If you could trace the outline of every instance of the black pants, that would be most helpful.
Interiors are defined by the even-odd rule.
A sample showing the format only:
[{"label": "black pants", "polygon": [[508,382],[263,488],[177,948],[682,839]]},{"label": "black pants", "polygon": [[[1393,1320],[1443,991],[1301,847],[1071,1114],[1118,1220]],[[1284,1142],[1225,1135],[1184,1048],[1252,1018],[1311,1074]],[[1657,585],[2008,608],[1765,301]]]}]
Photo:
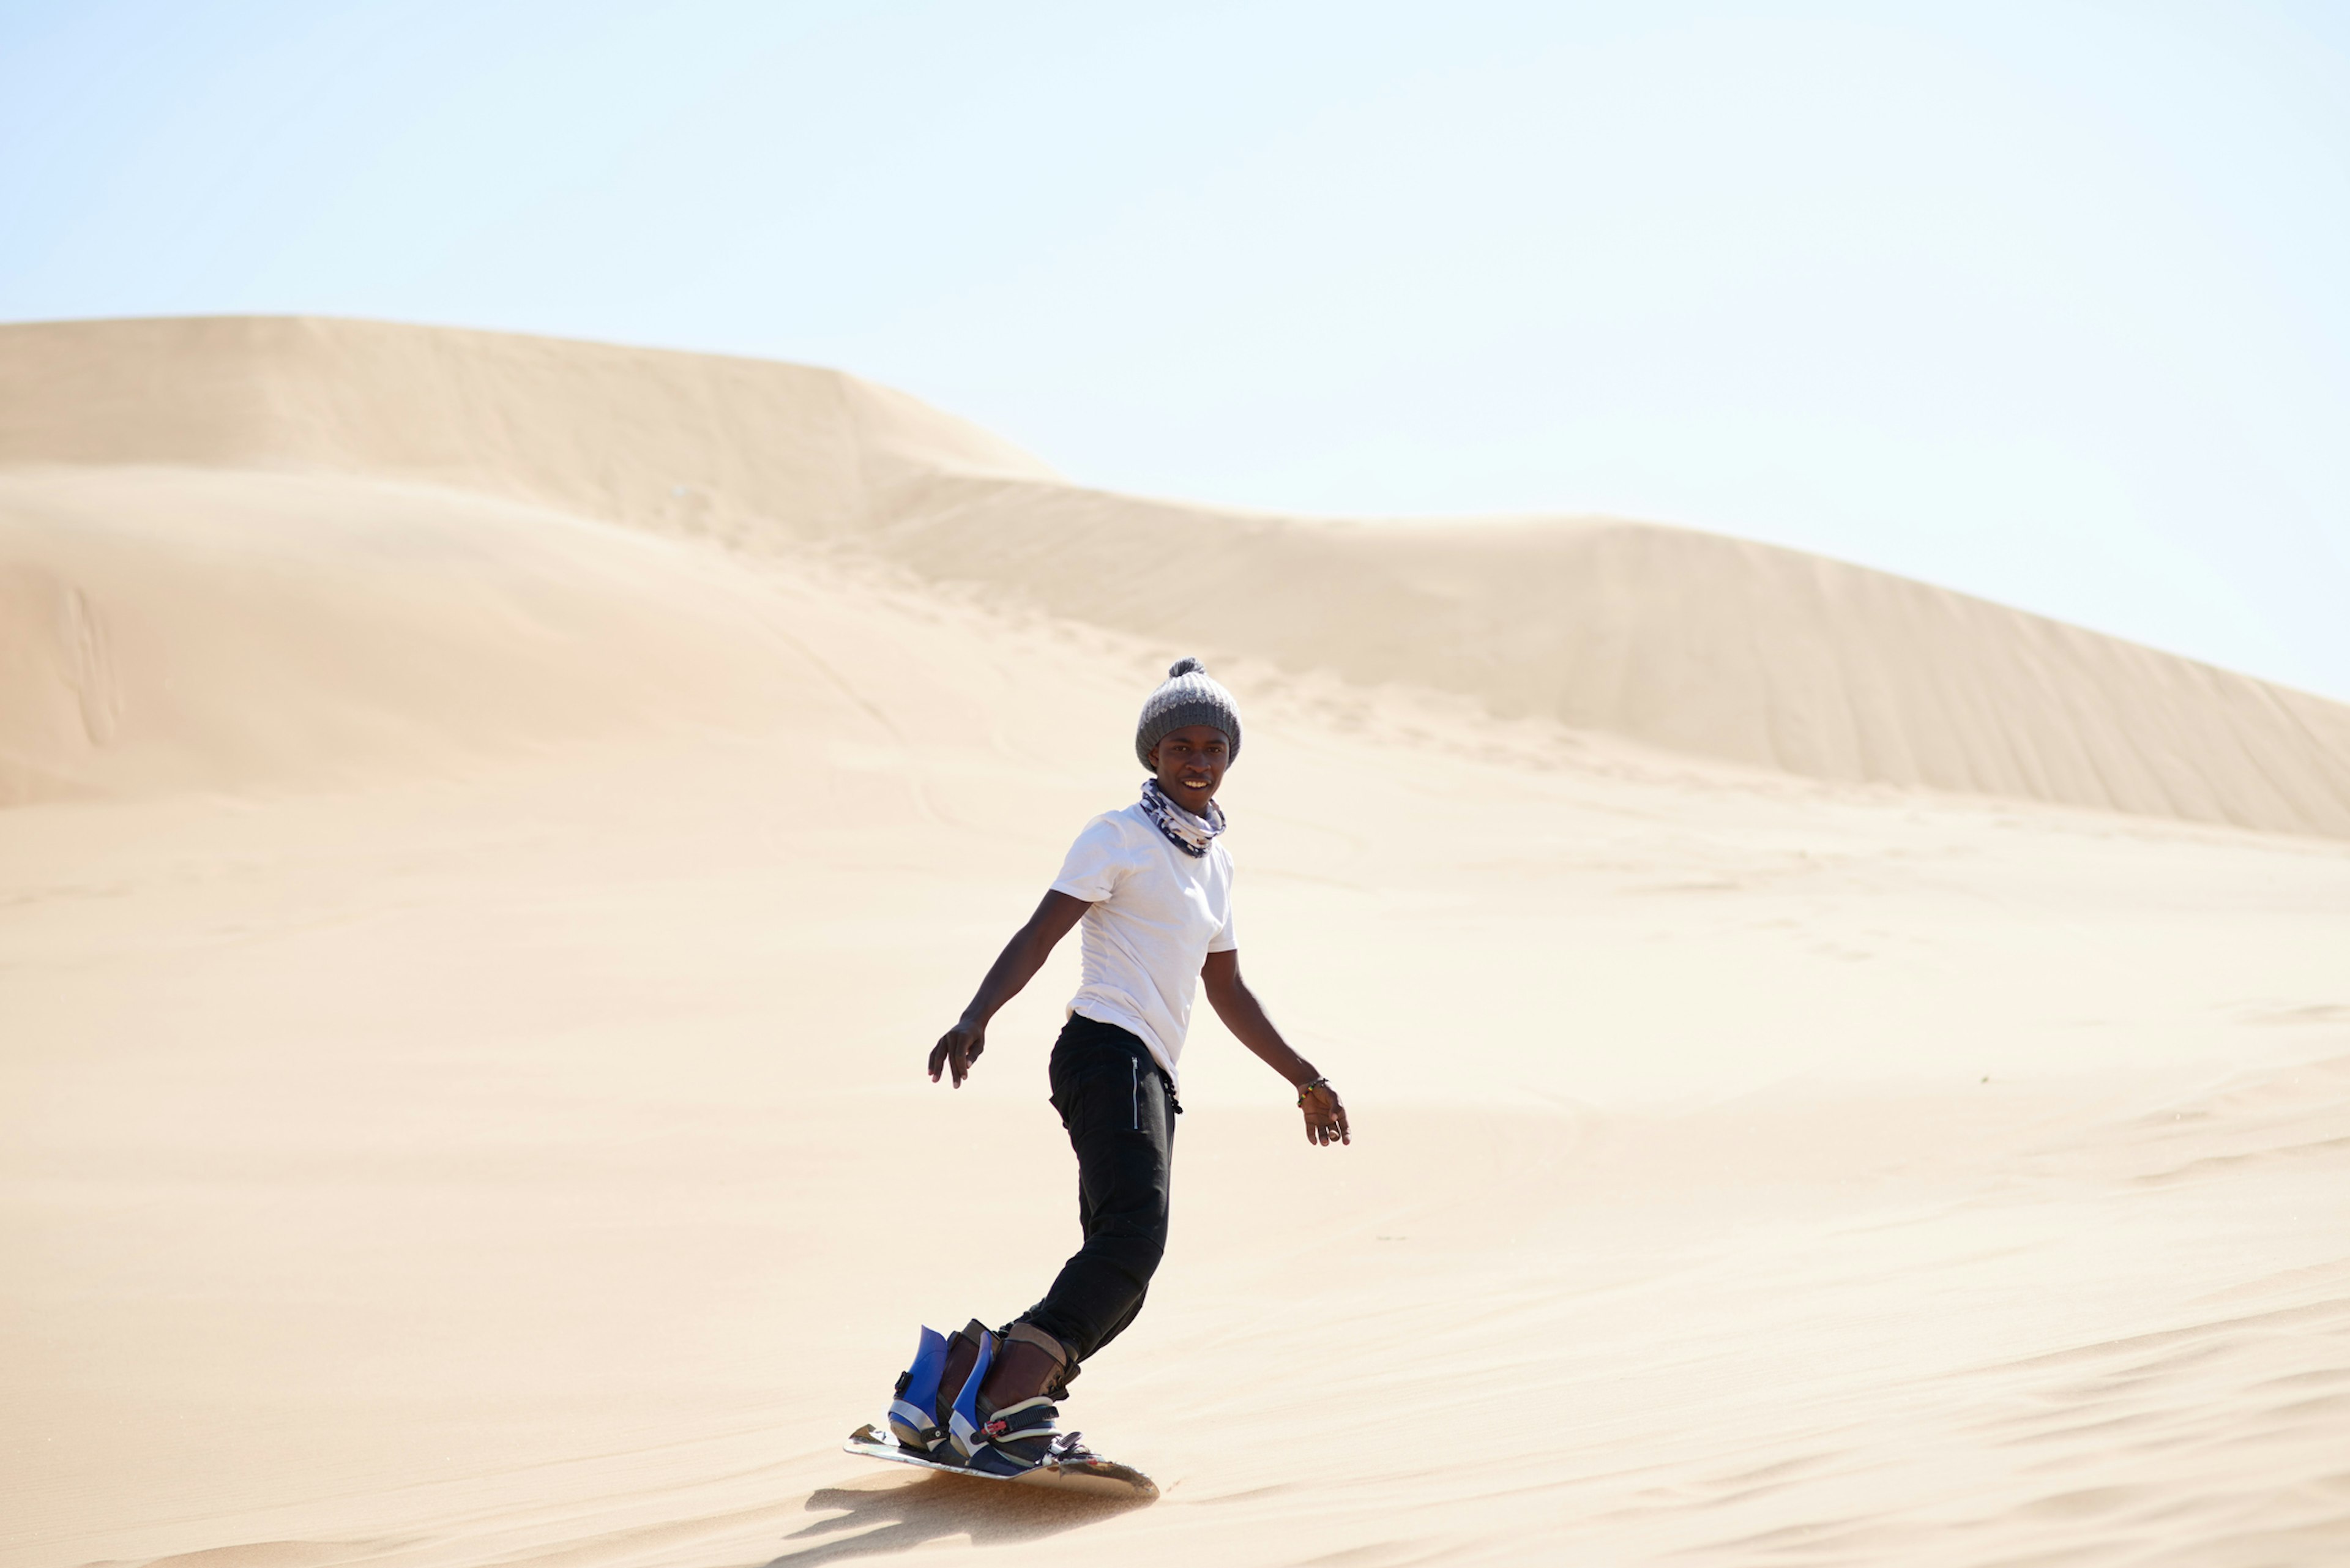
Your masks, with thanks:
[{"label": "black pants", "polygon": [[1064,1266],[1044,1299],[1023,1316],[1063,1342],[1080,1362],[1117,1336],[1137,1316],[1165,1246],[1168,1230],[1172,1135],[1180,1106],[1170,1083],[1138,1037],[1123,1028],[1072,1014],[1056,1040],[1050,1062],[1051,1097],[1077,1155],[1082,1247]]}]

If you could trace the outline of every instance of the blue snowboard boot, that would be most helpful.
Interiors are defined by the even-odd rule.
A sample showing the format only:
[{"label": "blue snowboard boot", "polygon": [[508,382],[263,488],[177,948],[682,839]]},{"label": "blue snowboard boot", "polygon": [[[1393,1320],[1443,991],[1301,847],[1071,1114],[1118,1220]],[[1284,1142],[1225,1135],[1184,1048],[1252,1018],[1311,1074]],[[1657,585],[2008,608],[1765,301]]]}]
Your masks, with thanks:
[{"label": "blue snowboard boot", "polygon": [[992,1335],[975,1320],[951,1338],[923,1326],[913,1362],[897,1381],[888,1416],[889,1428],[902,1449],[939,1463],[962,1464],[969,1450],[956,1448],[951,1436],[951,1419],[959,1397],[973,1396],[992,1357]]},{"label": "blue snowboard boot", "polygon": [[976,1451],[985,1445],[980,1432],[979,1391],[993,1362],[999,1343],[995,1335],[974,1320],[965,1331],[976,1334],[979,1350],[970,1372],[945,1408],[946,1450],[936,1456],[945,1462],[969,1464]]},{"label": "blue snowboard boot", "polygon": [[888,1414],[889,1427],[902,1449],[928,1458],[945,1437],[934,1416],[947,1356],[947,1338],[926,1325],[920,1329],[917,1353],[910,1367],[898,1379]]}]

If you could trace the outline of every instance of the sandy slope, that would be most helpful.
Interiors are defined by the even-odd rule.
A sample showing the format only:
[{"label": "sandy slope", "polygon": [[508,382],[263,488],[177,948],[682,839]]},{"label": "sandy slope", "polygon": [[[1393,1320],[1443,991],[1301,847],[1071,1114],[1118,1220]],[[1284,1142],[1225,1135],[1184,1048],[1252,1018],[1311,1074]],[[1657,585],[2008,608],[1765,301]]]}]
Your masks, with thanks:
[{"label": "sandy slope", "polygon": [[913,400],[834,372],[748,361],[349,321],[207,319],[0,327],[0,461],[297,467],[418,479],[773,553],[817,542],[885,556],[926,579],[977,583],[1095,625],[1364,681],[1405,680],[1461,693],[1503,715],[1537,715],[1688,753],[1825,779],[1883,782],[2350,838],[2350,708],[1936,588],[1784,550],[1655,525],[1604,520],[1357,525],[1145,502],[1076,489],[1011,446]]},{"label": "sandy slope", "polygon": [[[1078,1386],[1078,1423],[1168,1489],[1143,1511],[1058,1506],[863,1468],[833,1446],[876,1402],[919,1322],[1016,1311],[1071,1242],[1068,1169],[1039,1081],[1066,963],[1004,1014],[979,1079],[959,1097],[920,1080],[915,1064],[1088,812],[1126,797],[1132,708],[1172,648],[935,587],[931,569],[1051,599],[1066,587],[1034,547],[1123,525],[1096,499],[1003,510],[1011,477],[892,480],[900,543],[809,528],[732,555],[466,472],[182,450],[173,467],[136,441],[0,472],[0,737],[17,807],[0,813],[0,1565],[200,1560],[210,1568],[824,1563],[965,1547],[1011,1562],[2328,1563],[2350,1554],[2350,849],[2339,842],[1740,769],[1429,692],[1302,674],[1269,607],[1259,655],[1220,666],[1249,707],[1251,748],[1230,789],[1253,978],[1356,1104],[1362,1141],[1335,1155],[1305,1147],[1278,1086],[1211,1024],[1188,1059],[1175,1245],[1148,1314]],[[2191,732],[2201,699],[2169,663],[2087,641],[2053,654]],[[1482,547],[1415,534],[1397,548],[1455,570],[1476,604]],[[1312,587],[1275,538],[1232,591]],[[2256,771],[2339,782],[2318,750]],[[1417,623],[1407,594],[1357,650]],[[900,407],[897,451],[919,451],[927,415]]]},{"label": "sandy slope", "polygon": [[[1363,682],[1409,681],[1461,693],[1503,715],[1534,715],[1684,752],[1823,779],[1878,782],[2350,837],[2350,708],[1939,588],[1784,549],[1675,528],[1596,518],[1368,524],[1253,516],[1142,502],[1055,483],[941,474],[904,495],[880,535],[891,553],[930,575],[1014,591],[1060,614],[1269,657],[1288,669],[1326,669]],[[1170,594],[1164,574],[1134,570],[1173,538],[1207,592]]]},{"label": "sandy slope", "polygon": [[656,732],[758,712],[780,723],[840,725],[854,705],[729,564],[557,514],[451,493],[293,475],[130,468],[0,475],[0,665],[10,699],[0,710],[0,805],[48,797],[125,797],[208,788],[307,786],[442,765],[450,754],[517,754],[597,734]]},{"label": "sandy slope", "polygon": [[758,526],[814,535],[853,525],[868,512],[868,491],[939,470],[1049,479],[1051,469],[988,433],[899,393],[837,372],[778,364],[490,334],[309,318],[194,318],[0,326],[0,463],[160,464],[321,469],[425,482],[542,502],[614,520],[727,534]]}]

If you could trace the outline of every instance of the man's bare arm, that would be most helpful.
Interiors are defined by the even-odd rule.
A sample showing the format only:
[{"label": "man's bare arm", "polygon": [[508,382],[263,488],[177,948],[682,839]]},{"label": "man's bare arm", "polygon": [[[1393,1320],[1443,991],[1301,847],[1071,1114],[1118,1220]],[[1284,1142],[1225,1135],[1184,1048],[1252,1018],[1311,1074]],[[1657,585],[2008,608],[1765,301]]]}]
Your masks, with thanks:
[{"label": "man's bare arm", "polygon": [[1056,891],[1047,891],[1025,924],[1008,940],[954,1027],[942,1035],[929,1054],[929,1075],[935,1083],[943,1071],[951,1071],[953,1086],[960,1086],[984,1049],[984,1030],[993,1015],[1037,973],[1054,949],[1091,907],[1087,902]]},{"label": "man's bare arm", "polygon": [[1220,1019],[1243,1044],[1300,1091],[1307,1140],[1317,1145],[1351,1142],[1347,1115],[1336,1091],[1325,1082],[1307,1091],[1321,1076],[1314,1065],[1289,1046],[1242,977],[1236,950],[1208,953],[1201,973],[1206,992]]}]

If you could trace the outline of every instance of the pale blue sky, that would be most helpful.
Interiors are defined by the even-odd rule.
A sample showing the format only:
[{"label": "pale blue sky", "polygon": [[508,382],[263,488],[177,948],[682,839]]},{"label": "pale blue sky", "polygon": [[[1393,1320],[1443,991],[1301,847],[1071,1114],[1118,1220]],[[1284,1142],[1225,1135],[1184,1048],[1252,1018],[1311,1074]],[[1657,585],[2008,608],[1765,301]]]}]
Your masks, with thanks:
[{"label": "pale blue sky", "polygon": [[1012,437],[1083,481],[1135,491],[1322,513],[1610,511],[1773,540],[1914,575],[2344,698],[2350,684],[2350,5],[1180,5],[31,4],[0,0],[0,319],[219,312],[317,312],[513,329],[832,363],[908,389]]}]

